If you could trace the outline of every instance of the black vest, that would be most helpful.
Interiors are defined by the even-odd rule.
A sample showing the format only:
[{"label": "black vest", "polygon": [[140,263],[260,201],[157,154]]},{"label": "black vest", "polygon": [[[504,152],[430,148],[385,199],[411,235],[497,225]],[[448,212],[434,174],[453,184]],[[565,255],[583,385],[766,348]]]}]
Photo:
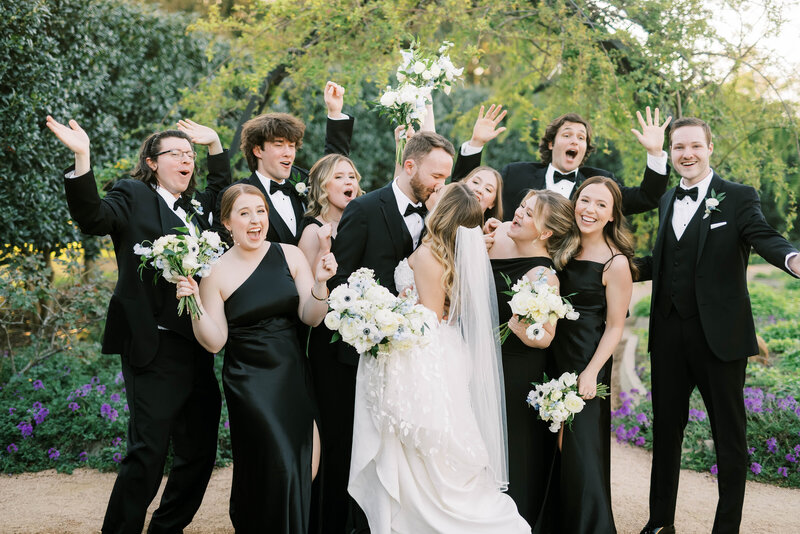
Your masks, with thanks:
[{"label": "black vest", "polygon": [[665,221],[669,226],[665,234],[659,273],[659,289],[656,295],[656,307],[664,316],[668,316],[671,308],[674,307],[682,318],[688,318],[699,314],[696,300],[694,276],[697,260],[700,224],[704,211],[700,205],[678,241],[673,228],[671,218]]}]

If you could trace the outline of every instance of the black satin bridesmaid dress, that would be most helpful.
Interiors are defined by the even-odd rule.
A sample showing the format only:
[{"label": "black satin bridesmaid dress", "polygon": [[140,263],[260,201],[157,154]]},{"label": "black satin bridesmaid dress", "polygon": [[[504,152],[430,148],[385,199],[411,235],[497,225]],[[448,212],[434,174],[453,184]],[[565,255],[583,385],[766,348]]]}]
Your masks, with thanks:
[{"label": "black satin bridesmaid dress", "polygon": [[[611,503],[610,474],[610,395],[604,399],[596,398],[587,401],[583,410],[575,416],[571,428],[564,428],[561,452],[551,488],[558,502],[558,506],[551,506],[548,512],[555,513],[554,524],[559,525],[553,532],[581,534],[608,534],[616,532]],[[605,265],[597,262],[572,259],[559,274],[561,295],[574,295],[569,298],[580,317],[574,321],[561,319],[558,323],[555,337],[550,347],[553,374],[556,378],[564,372],[581,373],[592,358],[605,330],[606,308],[605,287],[602,282]],[[611,357],[598,375],[597,382],[610,386],[612,360]]]},{"label": "black satin bridesmaid dress", "polygon": [[307,363],[302,353],[296,332],[298,299],[297,290],[279,243],[272,243],[257,269],[224,301],[229,330],[223,372],[223,385],[229,413],[233,460],[233,476],[230,505],[230,517],[237,533],[272,533],[291,534],[308,532],[311,495],[311,469],[314,404],[307,385]]},{"label": "black satin bridesmaid dress", "polygon": [[[536,411],[526,404],[527,393],[532,389],[531,382],[542,382],[546,361],[546,351],[526,346],[517,336],[511,333],[502,346],[502,356],[507,418],[509,478],[508,494],[515,502],[520,513],[532,527],[536,525],[546,498],[551,467],[557,444],[555,434],[549,432],[547,424],[538,419]],[[511,296],[502,292],[510,290],[502,275],[507,276],[513,284],[530,270],[540,266],[553,269],[552,259],[545,257],[491,259],[497,293],[499,320],[501,324],[506,322],[513,316],[509,303]]]}]

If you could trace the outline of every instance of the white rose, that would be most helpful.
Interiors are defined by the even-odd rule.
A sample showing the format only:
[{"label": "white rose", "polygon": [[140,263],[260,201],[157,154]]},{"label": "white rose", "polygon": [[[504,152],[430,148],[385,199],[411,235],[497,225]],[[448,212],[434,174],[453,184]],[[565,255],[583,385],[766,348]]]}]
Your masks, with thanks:
[{"label": "white rose", "polygon": [[423,79],[424,80],[430,80],[433,76],[430,70],[426,70],[422,72],[421,76]]},{"label": "white rose", "polygon": [[560,430],[561,426],[561,422],[553,422],[549,427],[550,432],[555,433],[556,433]]},{"label": "white rose", "polygon": [[415,103],[417,99],[417,91],[416,87],[407,84],[402,87],[398,92],[397,99],[399,103]]},{"label": "white rose", "polygon": [[531,294],[525,291],[514,294],[509,302],[509,304],[513,313],[522,316],[526,316],[533,298]]},{"label": "white rose", "polygon": [[396,332],[401,321],[402,317],[397,314],[385,309],[379,309],[374,316],[374,320],[382,332],[387,336],[391,336]]},{"label": "white rose", "polygon": [[577,320],[580,316],[579,312],[572,310],[571,310],[566,313],[565,318],[569,320]]},{"label": "white rose", "polygon": [[427,69],[424,63],[420,61],[417,61],[413,66],[413,70],[416,74],[420,74]]},{"label": "white rose", "polygon": [[216,249],[221,246],[221,240],[219,234],[210,230],[202,231],[202,236],[209,247]]},{"label": "white rose", "polygon": [[713,198],[707,198],[705,202],[707,207],[716,207],[719,205],[719,201],[717,199]]},{"label": "white rose", "polygon": [[201,266],[198,261],[197,255],[190,254],[183,257],[182,262],[182,266],[184,270],[188,272],[196,270],[200,268]]},{"label": "white rose", "polygon": [[325,326],[332,331],[336,331],[340,326],[342,321],[340,316],[336,311],[332,311],[325,315],[324,322]]},{"label": "white rose", "polygon": [[295,184],[295,189],[297,193],[301,195],[305,195],[307,191],[307,185],[303,182],[299,182]]},{"label": "white rose", "polygon": [[168,268],[165,268],[162,275],[168,282],[176,284],[179,280],[178,278],[179,274],[175,272]]},{"label": "white rose", "polygon": [[351,344],[354,339],[359,333],[361,329],[360,326],[361,326],[360,321],[355,320],[351,318],[343,318],[338,328],[338,329],[344,341]]},{"label": "white rose", "polygon": [[440,66],[436,63],[435,63],[430,67],[430,72],[433,77],[437,77],[440,75],[442,71]]},{"label": "white rose", "polygon": [[574,392],[569,392],[566,396],[564,400],[564,406],[569,412],[573,414],[577,413],[581,411],[585,405],[585,401],[579,396]]},{"label": "white rose", "polygon": [[577,376],[573,373],[569,372],[565,372],[559,377],[558,381],[561,385],[563,387],[567,388],[573,386],[577,384]]},{"label": "white rose", "polygon": [[389,107],[393,106],[396,102],[398,94],[394,91],[387,91],[380,97],[380,104],[385,107]]}]

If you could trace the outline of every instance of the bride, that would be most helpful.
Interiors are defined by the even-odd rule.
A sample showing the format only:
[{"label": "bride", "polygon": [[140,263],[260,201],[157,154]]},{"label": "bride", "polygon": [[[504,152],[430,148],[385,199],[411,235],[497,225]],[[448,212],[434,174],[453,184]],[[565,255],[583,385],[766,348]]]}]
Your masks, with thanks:
[{"label": "bride", "polygon": [[445,187],[437,204],[426,220],[426,233],[419,248],[396,268],[395,279],[398,290],[417,293],[421,304],[435,312],[440,322],[430,324],[426,344],[413,349],[360,358],[357,376],[353,450],[348,490],[366,514],[372,534],[397,533],[530,533],[530,527],[518,513],[515,503],[503,491],[507,488],[506,437],[499,345],[496,335],[497,315],[491,269],[480,229],[484,215],[473,193],[464,185],[456,182]]}]

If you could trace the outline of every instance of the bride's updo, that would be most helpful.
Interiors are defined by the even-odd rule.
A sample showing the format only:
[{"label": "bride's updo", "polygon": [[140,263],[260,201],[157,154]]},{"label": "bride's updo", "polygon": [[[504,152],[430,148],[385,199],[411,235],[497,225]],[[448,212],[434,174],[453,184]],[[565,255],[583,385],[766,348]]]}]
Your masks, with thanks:
[{"label": "bride's updo", "polygon": [[468,228],[481,227],[483,223],[483,213],[479,203],[473,192],[463,182],[458,182],[447,185],[434,208],[425,220],[426,233],[422,240],[430,249],[434,256],[444,267],[442,282],[446,295],[449,295],[453,285],[454,277],[455,253],[457,229],[461,226]]}]

